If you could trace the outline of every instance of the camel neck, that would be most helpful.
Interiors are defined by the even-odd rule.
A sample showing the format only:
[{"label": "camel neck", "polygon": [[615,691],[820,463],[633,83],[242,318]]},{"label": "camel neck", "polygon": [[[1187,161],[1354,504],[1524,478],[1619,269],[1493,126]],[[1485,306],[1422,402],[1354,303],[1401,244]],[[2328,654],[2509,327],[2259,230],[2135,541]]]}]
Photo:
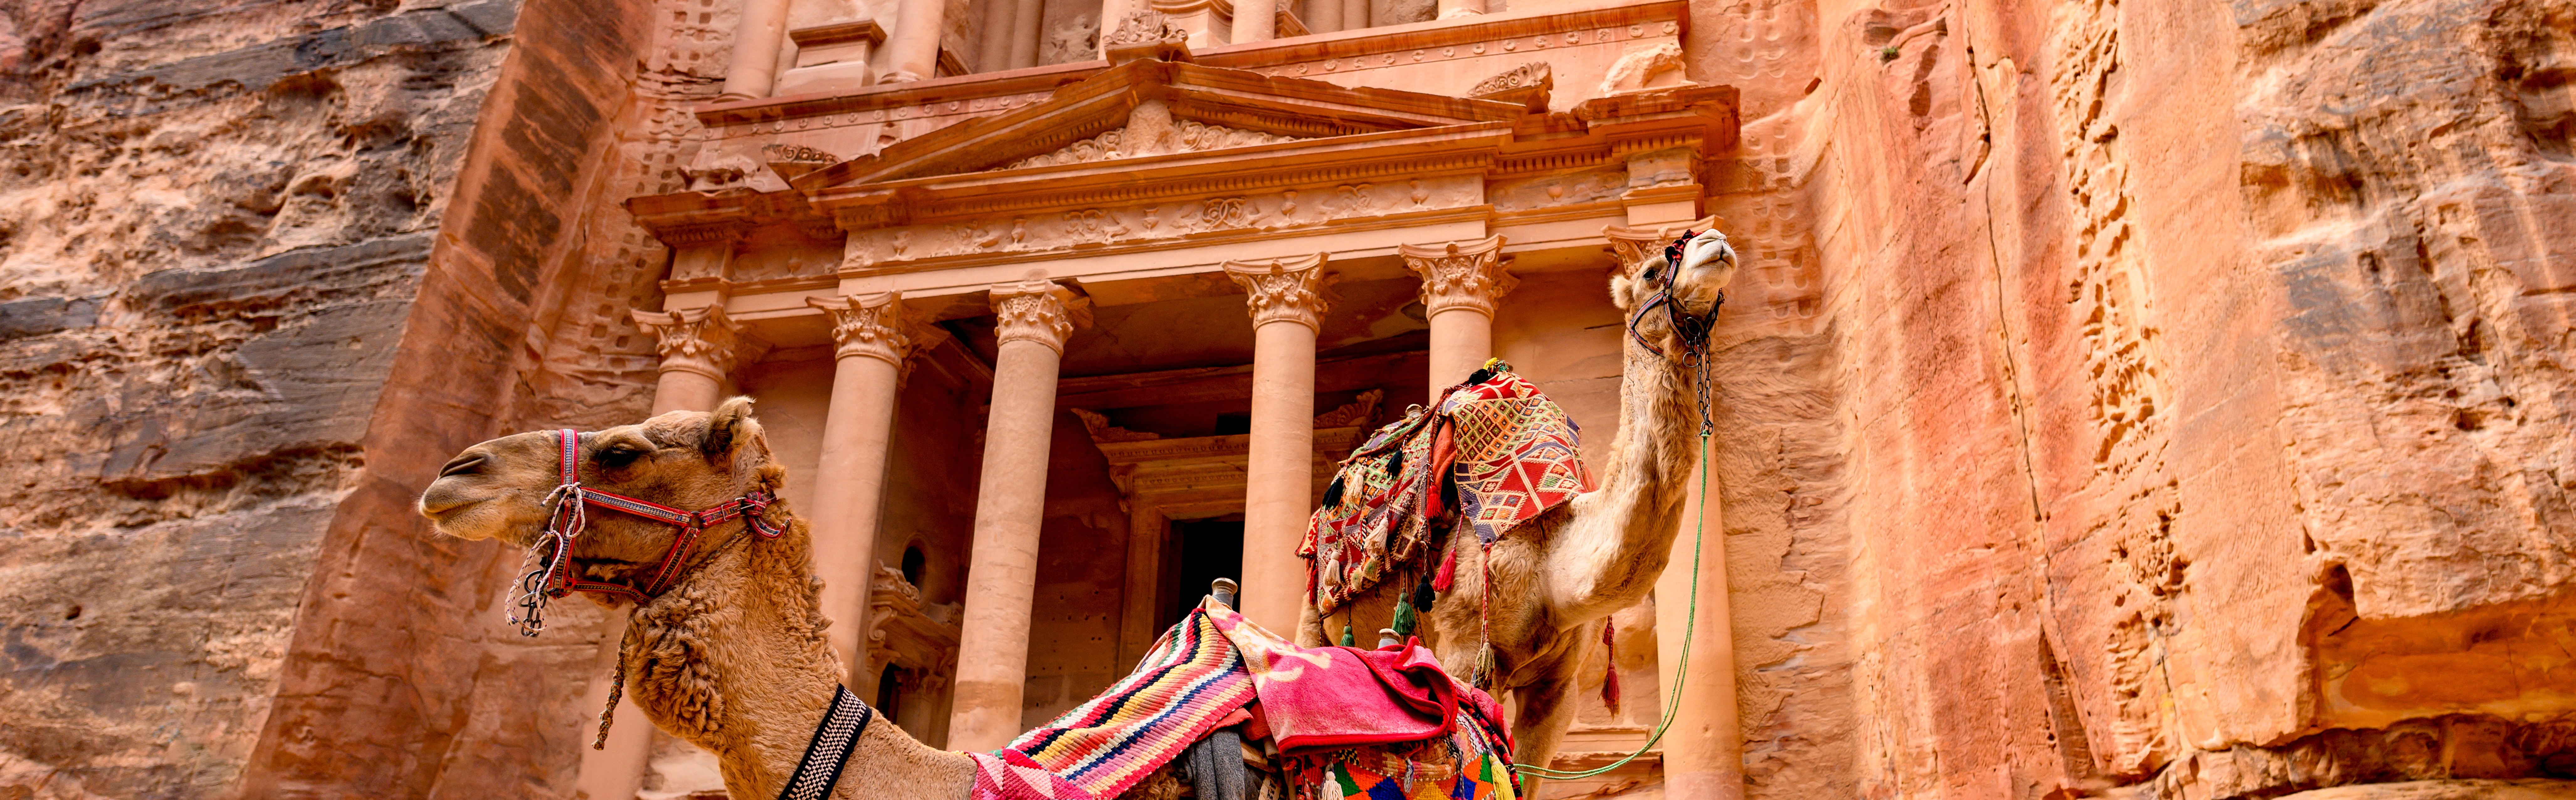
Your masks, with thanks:
[{"label": "camel neck", "polygon": [[[628,693],[658,726],[716,754],[732,796],[775,796],[796,766],[839,685],[843,669],[828,647],[807,551],[807,534],[802,521],[776,540],[735,540],[711,555],[674,589],[637,610],[626,643]],[[854,780],[908,769],[932,777],[966,773],[962,756],[943,759],[882,719],[873,722],[844,772],[840,796],[848,796]]]},{"label": "camel neck", "polygon": [[1551,547],[1546,569],[1552,577],[1550,604],[1567,619],[1589,621],[1642,599],[1668,559],[1692,469],[1696,465],[1699,417],[1689,369],[1629,339],[1624,342],[1619,429],[1598,490],[1575,499],[1572,520],[1559,536],[1586,544]]}]

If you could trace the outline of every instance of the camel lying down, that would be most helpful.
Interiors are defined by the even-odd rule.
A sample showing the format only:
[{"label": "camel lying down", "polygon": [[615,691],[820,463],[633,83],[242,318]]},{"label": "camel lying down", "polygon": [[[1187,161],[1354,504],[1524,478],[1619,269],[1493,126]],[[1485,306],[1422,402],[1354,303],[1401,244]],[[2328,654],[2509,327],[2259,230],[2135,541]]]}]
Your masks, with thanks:
[{"label": "camel lying down", "polygon": [[[1407,797],[1512,800],[1507,744],[1490,720],[1500,717],[1482,693],[1452,683],[1447,734],[1405,743],[1351,746],[1283,756],[1263,722],[1307,701],[1289,700],[1262,714],[1251,665],[1281,659],[1297,670],[1316,660],[1215,603],[1191,614],[1116,691],[1131,692],[1126,702],[1093,701],[995,755],[948,752],[926,747],[890,723],[863,724],[836,770],[790,784],[828,712],[837,708],[864,721],[873,714],[838,685],[844,670],[826,643],[806,525],[779,499],[787,470],[775,463],[748,398],[735,398],[712,412],[670,412],[636,424],[592,432],[544,431],[509,435],[470,447],[445,466],[418,504],[441,533],[469,539],[497,539],[532,550],[517,618],[534,631],[547,598],[579,590],[635,603],[620,655],[620,684],[657,727],[717,754],[730,796],[1012,800],[1025,798],[1274,799],[1298,769],[1345,786],[1368,780],[1404,780]],[[1132,710],[1082,726],[1085,708],[1135,705],[1182,677],[1203,696],[1225,682],[1232,703],[1192,709],[1204,730],[1184,730],[1189,747],[1150,746],[1174,735],[1168,725],[1136,723]],[[1127,760],[1106,777],[1081,749],[1123,735],[1137,742],[1115,748]],[[1411,658],[1414,670],[1438,671],[1427,650],[1374,651],[1380,659]],[[1363,651],[1327,648],[1352,660]],[[1474,696],[1460,712],[1459,690]]]}]

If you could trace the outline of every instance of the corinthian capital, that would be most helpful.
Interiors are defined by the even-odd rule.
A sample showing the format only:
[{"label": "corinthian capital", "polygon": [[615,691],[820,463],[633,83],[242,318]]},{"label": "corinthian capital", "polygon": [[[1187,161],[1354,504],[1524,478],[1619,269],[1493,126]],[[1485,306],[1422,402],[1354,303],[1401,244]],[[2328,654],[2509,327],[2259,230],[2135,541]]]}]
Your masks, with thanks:
[{"label": "corinthian capital", "polygon": [[1330,306],[1324,294],[1331,281],[1322,268],[1327,259],[1326,254],[1319,253],[1301,258],[1260,263],[1232,261],[1223,262],[1224,273],[1247,291],[1247,306],[1257,327],[1275,321],[1295,322],[1320,331],[1320,319]]},{"label": "corinthian capital", "polygon": [[710,305],[701,308],[658,312],[637,310],[631,312],[635,322],[657,335],[661,360],[659,368],[662,372],[681,371],[695,373],[722,382],[736,359],[740,325],[727,318],[721,305]]},{"label": "corinthian capital", "polygon": [[1400,252],[1408,268],[1421,277],[1426,317],[1451,309],[1464,308],[1478,311],[1490,317],[1499,298],[1517,286],[1518,281],[1504,271],[1498,257],[1505,238],[1497,235],[1485,239],[1432,245],[1400,245]]},{"label": "corinthian capital", "polygon": [[1718,221],[1714,215],[1686,223],[1670,223],[1655,227],[1603,226],[1603,235],[1611,243],[1621,276],[1633,277],[1646,261],[1661,253],[1662,248],[1685,231],[1706,231],[1716,229]]},{"label": "corinthian capital", "polygon": [[862,295],[826,298],[808,297],[807,304],[825,311],[832,317],[837,359],[859,356],[875,357],[901,367],[916,348],[923,343],[918,324],[910,318],[901,302],[901,292],[886,292]]},{"label": "corinthian capital", "polygon": [[1089,300],[1060,285],[1044,280],[1032,280],[1018,283],[996,284],[990,290],[991,304],[997,319],[997,343],[1005,344],[1014,341],[1032,341],[1045,345],[1061,354],[1066,340],[1075,329],[1089,321]]}]

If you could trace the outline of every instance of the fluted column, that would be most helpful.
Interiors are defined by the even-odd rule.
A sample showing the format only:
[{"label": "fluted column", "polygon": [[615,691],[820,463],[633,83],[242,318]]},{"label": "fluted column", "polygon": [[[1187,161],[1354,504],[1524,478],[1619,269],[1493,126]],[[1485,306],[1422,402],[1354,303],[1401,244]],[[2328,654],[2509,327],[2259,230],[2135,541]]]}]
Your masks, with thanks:
[{"label": "fluted column", "polygon": [[886,46],[887,72],[879,79],[879,83],[896,83],[931,79],[937,75],[937,64],[945,4],[944,0],[901,0],[895,27]]},{"label": "fluted column", "polygon": [[1421,297],[1430,329],[1429,349],[1431,400],[1436,403],[1445,389],[1464,380],[1492,356],[1492,322],[1498,300],[1518,284],[1504,269],[1498,257],[1505,238],[1499,235],[1484,239],[1433,245],[1404,245],[1399,248],[1408,268],[1422,279]]},{"label": "fluted column", "polygon": [[974,529],[948,747],[980,752],[1003,747],[1020,731],[1030,623],[1057,382],[1064,343],[1076,327],[1087,320],[1087,301],[1046,280],[993,286],[991,300],[997,320],[998,346]]},{"label": "fluted column", "polygon": [[[695,309],[655,312],[633,311],[634,321],[657,336],[662,359],[651,413],[657,415],[672,411],[712,411],[719,402],[725,378],[736,358],[739,325],[725,317],[721,305]],[[632,797],[639,791],[650,756],[653,728],[629,695],[618,702],[613,726],[601,749],[582,749],[576,788],[593,798]],[[625,618],[617,617],[605,634],[582,708],[597,709],[606,703]]]},{"label": "fluted column", "polygon": [[1273,631],[1294,631],[1304,596],[1306,561],[1297,554],[1312,506],[1314,394],[1317,336],[1326,307],[1325,253],[1289,261],[1263,263],[1225,262],[1226,274],[1245,289],[1256,332],[1252,385],[1239,608],[1246,618]]},{"label": "fluted column", "polygon": [[733,49],[718,101],[723,102],[763,98],[770,95],[775,82],[779,52],[787,21],[789,0],[746,0],[741,12]]},{"label": "fluted column", "polygon": [[676,410],[712,411],[720,400],[723,385],[734,358],[739,325],[727,318],[721,306],[713,305],[695,309],[656,312],[632,311],[635,322],[657,335],[660,355],[659,375],[652,407],[654,415]]},{"label": "fluted column", "polygon": [[809,519],[816,573],[823,581],[820,603],[832,623],[826,639],[845,667],[844,684],[872,698],[876,676],[867,667],[868,598],[877,567],[873,549],[878,532],[891,433],[904,364],[918,342],[897,292],[848,297],[808,298],[808,305],[827,311],[834,323],[836,365],[814,482],[814,509]]}]

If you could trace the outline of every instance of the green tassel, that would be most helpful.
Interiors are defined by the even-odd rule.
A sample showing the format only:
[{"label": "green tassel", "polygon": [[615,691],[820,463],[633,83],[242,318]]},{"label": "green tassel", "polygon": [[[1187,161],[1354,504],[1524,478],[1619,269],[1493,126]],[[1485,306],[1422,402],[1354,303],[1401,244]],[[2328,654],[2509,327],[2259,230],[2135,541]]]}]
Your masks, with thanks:
[{"label": "green tassel", "polygon": [[1414,632],[1417,625],[1416,611],[1409,601],[1401,598],[1396,605],[1393,612],[1390,626],[1399,637],[1410,637]]},{"label": "green tassel", "polygon": [[1356,646],[1356,642],[1352,628],[1346,625],[1339,639],[1340,646]]}]

